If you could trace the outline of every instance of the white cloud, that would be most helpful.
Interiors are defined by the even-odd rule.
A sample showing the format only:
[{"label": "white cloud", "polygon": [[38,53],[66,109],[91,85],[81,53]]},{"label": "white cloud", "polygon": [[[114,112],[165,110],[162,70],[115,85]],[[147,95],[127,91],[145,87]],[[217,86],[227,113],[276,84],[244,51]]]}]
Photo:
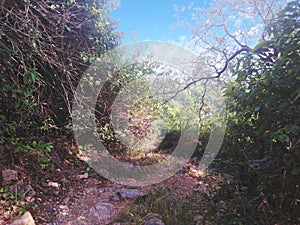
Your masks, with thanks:
[{"label": "white cloud", "polygon": [[182,14],[183,13],[184,13],[186,9],[186,7],[182,6],[180,10]]},{"label": "white cloud", "polygon": [[185,36],[180,36],[180,41],[181,43],[186,41],[187,37]]},{"label": "white cloud", "polygon": [[255,27],[251,27],[247,34],[252,37],[253,36],[259,35],[258,34],[259,30],[257,26],[253,26]]}]

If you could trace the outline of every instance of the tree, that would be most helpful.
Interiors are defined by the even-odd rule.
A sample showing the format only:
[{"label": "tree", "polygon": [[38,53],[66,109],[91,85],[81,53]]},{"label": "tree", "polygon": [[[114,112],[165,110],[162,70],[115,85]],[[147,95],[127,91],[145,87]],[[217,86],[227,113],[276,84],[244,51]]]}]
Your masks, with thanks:
[{"label": "tree", "polygon": [[80,0],[51,1],[47,0],[36,1],[28,0],[21,0],[13,1],[1,0],[0,21],[0,49],[1,111],[1,120],[5,125],[1,125],[2,135],[7,136],[25,136],[36,135],[42,126],[62,127],[67,124],[71,109],[73,94],[77,84],[86,68],[92,63],[95,58],[118,45],[120,40],[120,35],[115,31],[116,23],[109,17],[110,7],[106,0],[97,1],[93,0],[84,1]]},{"label": "tree", "polygon": [[228,96],[235,102],[231,106],[231,110],[235,115],[239,122],[236,139],[240,139],[243,144],[248,143],[245,139],[250,136],[252,140],[252,148],[258,148],[258,144],[265,143],[261,151],[268,151],[272,150],[273,143],[282,143],[287,148],[291,150],[300,137],[300,121],[299,117],[300,89],[300,72],[299,68],[300,52],[299,44],[300,38],[300,23],[299,19],[300,13],[300,7],[299,2],[293,1],[288,4],[285,9],[278,14],[266,28],[268,39],[260,43],[250,52],[241,57],[236,65],[235,72],[237,78],[234,84],[235,88],[229,89]]},{"label": "tree", "polygon": [[[234,65],[236,57],[245,52],[250,52],[254,45],[261,41],[266,39],[266,26],[276,13],[284,5],[285,1],[263,0],[244,0],[240,1],[234,0],[214,0],[200,7],[193,3],[188,6],[181,7],[177,6],[175,7],[179,21],[175,26],[184,26],[191,30],[193,36],[191,40],[192,46],[190,47],[199,52],[200,58],[204,58],[203,67],[209,67],[213,69],[213,75],[197,79],[187,85],[187,87],[202,80],[211,79],[217,79],[222,77],[224,81],[231,66]],[[187,15],[182,19],[180,19],[182,14]]]},{"label": "tree", "polygon": [[[226,91],[226,96],[228,100],[228,114],[226,138],[223,144],[219,162],[224,162],[222,169],[226,170],[233,174],[241,184],[247,186],[249,192],[259,199],[259,193],[263,196],[267,210],[259,212],[258,222],[262,224],[289,223],[296,223],[300,220],[294,215],[299,215],[298,203],[299,195],[298,185],[300,167],[299,160],[300,156],[299,141],[300,134],[299,105],[300,92],[299,65],[300,56],[299,43],[300,22],[299,1],[291,1],[287,4],[283,1],[256,0],[250,1],[222,0],[218,1],[211,1],[210,5],[198,8],[194,5],[184,8],[178,8],[178,12],[184,12],[192,16],[190,20],[180,22],[186,26],[190,26],[194,36],[192,40],[193,47],[206,57],[206,61],[202,66],[210,66],[214,71],[213,75],[198,79],[186,86],[188,87],[202,80],[213,79],[220,79],[228,84]],[[254,165],[253,159],[262,163]],[[252,210],[257,215],[257,207]],[[248,194],[247,201],[251,198]]]},{"label": "tree", "polygon": [[[269,22],[266,31],[266,38],[251,51],[240,56],[233,72],[238,76],[231,87],[227,91],[229,115],[229,128],[227,134],[227,142],[228,154],[233,155],[246,156],[245,164],[249,163],[248,159],[263,158],[262,164],[257,168],[250,163],[247,172],[251,171],[256,177],[251,179],[251,185],[256,182],[256,190],[262,193],[269,204],[269,210],[273,210],[272,218],[265,212],[260,212],[261,218],[268,218],[269,223],[297,223],[300,219],[295,215],[299,215],[298,201],[299,193],[297,184],[300,176],[300,148],[299,144],[300,134],[300,70],[299,66],[300,54],[300,6],[299,1],[292,1]],[[242,173],[242,177],[248,176]]]}]

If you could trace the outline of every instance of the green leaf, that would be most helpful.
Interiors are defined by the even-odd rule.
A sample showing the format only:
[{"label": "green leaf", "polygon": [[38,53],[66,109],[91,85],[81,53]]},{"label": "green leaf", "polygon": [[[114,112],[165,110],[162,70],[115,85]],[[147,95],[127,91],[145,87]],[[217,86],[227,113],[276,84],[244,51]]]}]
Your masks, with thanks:
[{"label": "green leaf", "polygon": [[289,130],[290,132],[296,135],[300,133],[300,127],[296,125],[293,125]]},{"label": "green leaf", "polygon": [[284,134],[282,134],[278,136],[278,140],[283,143],[285,143],[289,141],[289,139],[288,135]]},{"label": "green leaf", "polygon": [[70,27],[68,27],[65,23],[65,27],[68,32],[72,31],[71,30]]},{"label": "green leaf", "polygon": [[262,51],[262,48],[267,46],[267,42],[263,41],[265,42],[262,42],[256,45],[252,50],[253,53],[258,53]]},{"label": "green leaf", "polygon": [[8,193],[3,193],[2,196],[4,198],[6,198],[8,195]]}]

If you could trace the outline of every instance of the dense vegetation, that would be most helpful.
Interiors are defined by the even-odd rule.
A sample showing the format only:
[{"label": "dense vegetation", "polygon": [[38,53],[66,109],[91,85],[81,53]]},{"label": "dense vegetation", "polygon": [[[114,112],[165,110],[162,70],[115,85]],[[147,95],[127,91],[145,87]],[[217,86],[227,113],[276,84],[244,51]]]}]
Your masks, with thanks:
[{"label": "dense vegetation", "polygon": [[[57,143],[67,141],[67,146],[72,146],[71,119],[71,110],[76,87],[84,72],[94,60],[120,44],[121,36],[116,31],[116,24],[109,16],[111,6],[104,0],[29,1],[18,0],[14,1],[1,0],[0,23],[0,85],[1,89],[0,100],[0,169],[23,165],[26,153],[32,154],[29,160],[33,168],[39,167],[41,171],[53,170],[52,152]],[[239,55],[236,61],[229,69],[234,78],[226,87],[225,94],[227,101],[227,132],[221,151],[213,165],[215,172],[219,174],[225,172],[234,176],[236,182],[245,192],[238,198],[226,199],[233,215],[227,222],[233,224],[296,224],[300,222],[299,214],[300,194],[299,184],[300,176],[300,47],[300,8],[299,1],[292,1],[268,23],[266,37],[261,43]],[[107,146],[123,150],[121,144],[115,136],[109,114],[114,100],[122,87],[132,81],[141,74],[151,74],[155,65],[137,65],[117,71],[114,77],[107,83],[99,98],[97,107],[100,128],[99,132]],[[176,107],[165,108],[151,99],[146,99],[135,106],[131,112],[133,114],[131,131],[142,137],[151,134],[150,117],[158,115],[165,115],[169,136],[159,147],[168,151],[178,139],[178,118]],[[158,192],[150,196],[150,200],[140,200],[140,204],[147,208],[158,208],[158,214],[162,210],[156,197],[162,194]],[[200,139],[204,145],[207,140],[209,128],[202,126]],[[219,207],[213,204],[219,199],[214,199],[208,207],[212,215]],[[193,210],[194,202],[185,206],[190,214]],[[201,157],[203,144],[194,155]],[[165,208],[163,214],[175,216]],[[116,157],[125,151],[114,151]],[[162,157],[156,156],[155,161],[161,161]],[[213,220],[221,224],[224,220]],[[185,212],[180,211],[179,216],[183,216]],[[131,157],[125,152],[127,160]],[[59,156],[70,157],[64,153]],[[246,207],[244,201],[250,202]],[[43,185],[42,179],[38,184]]]},{"label": "dense vegetation", "polygon": [[285,224],[294,222],[288,222],[289,215],[299,215],[299,208],[297,209],[299,203],[300,151],[299,141],[300,131],[300,69],[299,65],[300,55],[299,45],[300,41],[300,6],[298,0],[288,4],[269,24],[267,28],[268,38],[259,44],[250,52],[239,58],[233,72],[238,77],[227,90],[228,104],[228,126],[226,143],[222,146],[226,156],[222,160],[228,159],[233,164],[237,163],[241,165],[234,166],[242,184],[248,186],[250,191],[266,200],[266,205],[277,215],[272,219],[268,218],[268,212],[262,212],[264,223],[271,224],[278,222]]},{"label": "dense vegetation", "polygon": [[21,1],[5,1],[1,1],[1,32],[0,36],[1,52],[1,122],[1,134],[6,138],[35,136],[39,134],[45,134],[41,129],[49,128],[53,130],[61,128],[68,124],[74,90],[83,73],[93,60],[108,50],[118,45],[121,36],[115,30],[116,23],[109,18],[109,8],[104,1]]}]

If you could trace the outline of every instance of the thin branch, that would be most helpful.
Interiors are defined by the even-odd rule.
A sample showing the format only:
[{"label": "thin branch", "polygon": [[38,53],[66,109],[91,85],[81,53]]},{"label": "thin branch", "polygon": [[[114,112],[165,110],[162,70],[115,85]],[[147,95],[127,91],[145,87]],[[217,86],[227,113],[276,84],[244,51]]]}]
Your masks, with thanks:
[{"label": "thin branch", "polygon": [[237,39],[237,38],[229,32],[225,24],[223,24],[223,26],[225,33],[237,43],[240,47],[245,48],[248,46],[243,44],[238,40]]},{"label": "thin branch", "polygon": [[207,84],[209,80],[206,80],[204,84],[204,88],[203,93],[201,97],[201,103],[199,109],[199,118],[201,122],[201,113],[204,107],[205,103],[205,101],[204,101],[206,96],[207,90]]},{"label": "thin branch", "polygon": [[215,66],[216,74],[215,76],[203,77],[200,78],[193,81],[189,83],[181,89],[177,91],[176,92],[173,96],[164,101],[163,104],[165,104],[174,98],[180,93],[184,91],[190,87],[191,86],[204,80],[209,80],[216,79],[220,78],[222,74],[226,71],[231,61],[235,59],[237,56],[243,52],[248,52],[251,50],[250,48],[246,46],[247,47],[242,48],[238,50],[232,55],[227,59],[226,60],[224,65],[222,69],[218,71],[216,67]]}]

